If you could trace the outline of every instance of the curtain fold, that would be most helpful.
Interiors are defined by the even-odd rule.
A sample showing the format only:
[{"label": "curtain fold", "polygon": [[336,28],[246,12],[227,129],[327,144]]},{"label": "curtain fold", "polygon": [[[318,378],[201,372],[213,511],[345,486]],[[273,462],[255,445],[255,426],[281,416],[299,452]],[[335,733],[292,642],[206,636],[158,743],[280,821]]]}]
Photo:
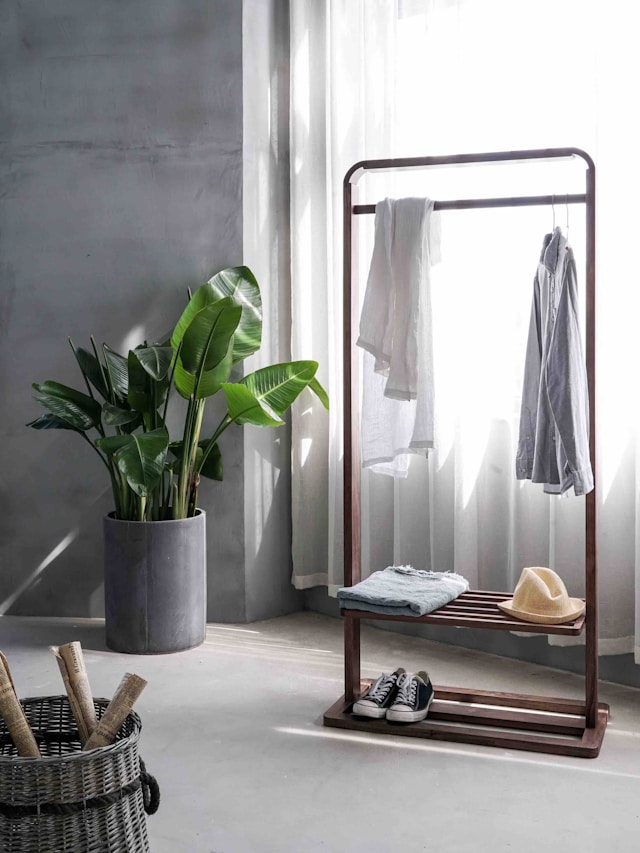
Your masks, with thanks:
[{"label": "curtain fold", "polygon": [[[634,216],[640,180],[633,158],[639,139],[631,105],[640,63],[632,41],[631,13],[623,0],[601,5],[577,0],[541,0],[527,10],[507,0],[443,0],[392,2],[361,0],[298,0],[291,4],[292,110],[291,156],[293,356],[317,358],[333,404],[329,420],[306,402],[293,415],[293,532],[294,583],[299,589],[325,583],[333,594],[342,583],[342,466],[341,408],[342,179],[347,169],[360,159],[576,145],[591,153],[597,168],[597,478],[601,654],[640,653],[640,415],[635,388],[637,295]],[[584,212],[582,206],[565,206],[560,195],[554,208],[442,212],[442,263],[432,271],[436,402],[436,448],[427,459],[414,458],[406,482],[362,471],[362,552],[364,573],[394,563],[463,573],[476,588],[512,590],[524,565],[547,565],[561,574],[573,596],[584,594],[584,498],[544,496],[541,485],[516,481],[514,461],[533,278],[544,234],[556,223],[567,232],[578,263],[579,290],[584,298]],[[579,192],[585,188],[582,163],[508,167],[479,167],[366,176],[359,184],[360,195],[370,204],[386,196],[424,195],[434,198]],[[360,216],[357,223],[358,278],[362,295],[372,248],[373,217]]]}]

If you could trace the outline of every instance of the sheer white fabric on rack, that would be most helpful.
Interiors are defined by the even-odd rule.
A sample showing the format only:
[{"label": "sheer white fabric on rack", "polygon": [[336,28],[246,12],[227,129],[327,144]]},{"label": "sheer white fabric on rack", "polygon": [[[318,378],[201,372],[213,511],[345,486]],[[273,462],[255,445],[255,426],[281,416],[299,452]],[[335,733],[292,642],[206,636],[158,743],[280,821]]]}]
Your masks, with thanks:
[{"label": "sheer white fabric on rack", "polygon": [[[342,178],[357,159],[574,145],[586,149],[596,160],[598,181],[597,259],[598,285],[597,332],[599,565],[602,654],[640,652],[640,416],[632,369],[637,359],[634,213],[640,193],[640,168],[633,161],[639,135],[630,108],[640,63],[633,48],[629,5],[619,0],[605,6],[579,0],[540,0],[527,11],[508,0],[443,0],[391,2],[384,0],[298,0],[291,5],[292,115],[293,356],[319,359],[332,401],[331,424],[308,407],[293,413],[294,583],[300,588],[326,583],[332,593],[342,584],[341,361]],[[584,208],[565,207],[560,196],[554,209],[442,212],[443,263],[432,272],[436,390],[436,450],[429,460],[413,459],[408,479],[402,482],[363,471],[363,570],[404,562],[426,569],[458,571],[480,588],[512,589],[524,565],[549,565],[563,577],[573,595],[583,594],[584,498],[549,498],[538,485],[515,480],[514,465],[523,364],[533,277],[544,234],[556,223],[566,228],[579,265],[579,287],[584,295]],[[365,177],[359,184],[366,201],[421,194],[435,198],[577,192],[584,188],[582,163],[558,167],[477,167]],[[358,252],[361,282],[371,256],[373,217],[360,216]]]}]

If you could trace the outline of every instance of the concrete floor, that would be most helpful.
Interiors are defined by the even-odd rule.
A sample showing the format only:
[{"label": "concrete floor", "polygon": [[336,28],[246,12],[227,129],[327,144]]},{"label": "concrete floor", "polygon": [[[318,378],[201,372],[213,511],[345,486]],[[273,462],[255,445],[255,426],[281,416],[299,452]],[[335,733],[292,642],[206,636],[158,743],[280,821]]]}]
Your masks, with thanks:
[{"label": "concrete floor", "polygon": [[[347,732],[321,727],[322,714],[342,693],[342,627],[339,620],[308,612],[248,625],[209,625],[204,646],[178,655],[146,657],[115,654],[105,650],[101,620],[0,618],[0,648],[7,655],[20,697],[62,693],[61,682],[48,646],[78,639],[82,642],[94,695],[110,696],[125,671],[136,672],[150,681],[137,706],[143,721],[141,754],[161,785],[162,800],[159,812],[147,820],[152,853],[411,853],[415,851],[553,853],[635,853],[640,847],[640,690],[601,683],[601,700],[611,703],[612,718],[599,759],[589,760]],[[575,675],[364,627],[363,674],[371,677],[400,665],[413,670],[427,668],[436,683],[561,696],[582,696],[582,679]]]}]

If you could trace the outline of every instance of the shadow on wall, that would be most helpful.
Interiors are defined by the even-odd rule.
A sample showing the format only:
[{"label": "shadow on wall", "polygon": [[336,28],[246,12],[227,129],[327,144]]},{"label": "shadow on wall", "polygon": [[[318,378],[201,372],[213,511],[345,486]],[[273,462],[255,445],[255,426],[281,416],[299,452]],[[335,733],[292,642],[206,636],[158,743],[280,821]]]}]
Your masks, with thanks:
[{"label": "shadow on wall", "polygon": [[[8,499],[11,483],[4,497],[5,510],[0,520],[0,539],[3,543],[3,568],[0,590],[0,615],[18,615],[103,616],[102,516],[112,509],[112,498],[101,464],[88,448],[79,446],[77,436],[59,433],[45,439],[45,450],[24,469],[22,489],[30,495],[29,505],[11,503]],[[44,437],[33,434],[35,442]]]},{"label": "shadow on wall", "polygon": [[271,430],[267,429],[251,436],[251,451],[254,459],[246,458],[248,474],[253,477],[253,493],[245,481],[246,497],[252,506],[245,512],[246,619],[251,622],[282,615],[303,609],[303,595],[292,585],[292,567],[291,474],[289,462],[290,434],[290,419],[288,416],[286,426]]},{"label": "shadow on wall", "polygon": [[[56,334],[55,340],[48,336],[39,344],[48,348],[38,358],[30,348],[30,358],[21,362],[8,390],[10,404],[7,411],[4,472],[0,521],[0,614],[76,616],[102,616],[104,611],[103,595],[102,516],[114,508],[107,474],[95,453],[75,434],[65,431],[35,432],[24,425],[44,411],[31,398],[31,382],[52,378],[84,391],[82,377],[63,334]],[[131,317],[148,315],[144,326],[136,327],[142,336],[146,329],[166,326],[170,316],[159,306],[149,307],[144,295],[139,294],[125,319],[120,309],[104,314],[93,314],[89,320],[70,312],[66,329],[80,346],[89,346],[88,340],[82,340],[94,327],[98,343],[104,338],[118,350],[127,334],[132,333]],[[175,310],[177,295],[165,301]]]},{"label": "shadow on wall", "polygon": [[[98,616],[103,614],[102,573],[102,516],[113,508],[108,476],[97,456],[79,436],[67,431],[35,432],[24,425],[44,412],[31,397],[31,382],[52,378],[84,392],[83,379],[63,333],[39,341],[40,355],[35,347],[29,347],[30,358],[19,361],[14,375],[0,375],[0,387],[7,402],[3,448],[3,481],[0,490],[0,502],[3,508],[0,520],[0,614]],[[159,300],[150,308],[144,294],[137,295],[126,319],[119,309],[108,313],[106,329],[104,313],[82,318],[71,312],[65,327],[78,346],[89,347],[89,333],[95,329],[98,346],[105,338],[117,351],[142,341],[129,339],[134,335],[142,337],[151,329],[167,330],[176,317],[180,295],[172,290],[159,306]],[[142,325],[132,326],[130,320],[138,314],[144,319]]]}]

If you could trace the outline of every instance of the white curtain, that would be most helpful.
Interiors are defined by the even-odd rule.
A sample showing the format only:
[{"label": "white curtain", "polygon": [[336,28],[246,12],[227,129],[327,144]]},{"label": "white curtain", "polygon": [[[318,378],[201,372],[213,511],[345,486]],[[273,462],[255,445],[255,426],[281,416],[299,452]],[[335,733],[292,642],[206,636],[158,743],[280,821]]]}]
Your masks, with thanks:
[{"label": "white curtain", "polygon": [[[601,654],[640,651],[640,533],[638,489],[640,421],[636,389],[638,287],[634,253],[636,199],[640,197],[640,170],[633,160],[639,143],[633,105],[640,64],[633,40],[633,10],[622,0],[603,5],[581,0],[538,0],[528,6],[508,0],[298,0],[291,4],[292,133],[291,140],[293,356],[317,358],[333,404],[329,418],[316,406],[295,409],[293,425],[293,488],[294,584],[301,589],[325,583],[333,595],[342,582],[341,296],[342,274],[342,178],[358,159],[568,146],[585,148],[596,161],[598,186],[597,233],[597,419]],[[554,208],[442,212],[443,262],[432,273],[436,392],[436,449],[427,459],[416,457],[404,482],[363,471],[363,571],[398,563],[463,573],[476,588],[512,590],[524,565],[549,565],[563,577],[572,595],[583,594],[584,498],[546,496],[539,485],[516,481],[514,463],[524,356],[534,274],[544,234],[556,223],[567,230],[578,261],[579,283],[584,294],[584,208],[564,206],[560,197]],[[583,192],[585,171],[582,163],[480,167],[368,175],[359,184],[360,199],[370,204],[386,196],[426,195],[434,198]],[[363,290],[372,245],[372,217],[359,217],[358,276]]]}]

